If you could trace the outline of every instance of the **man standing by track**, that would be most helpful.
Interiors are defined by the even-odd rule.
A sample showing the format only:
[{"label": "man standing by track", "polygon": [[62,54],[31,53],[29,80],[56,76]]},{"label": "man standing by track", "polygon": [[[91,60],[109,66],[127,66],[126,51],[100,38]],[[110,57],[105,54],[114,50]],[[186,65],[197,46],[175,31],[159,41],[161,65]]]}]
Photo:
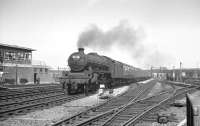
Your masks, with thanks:
[{"label": "man standing by track", "polygon": [[62,83],[62,87],[65,95],[66,93],[67,95],[67,83],[65,82]]},{"label": "man standing by track", "polygon": [[[87,97],[88,95],[88,84],[86,82],[84,85],[84,92]],[[90,84],[90,79],[89,82]]]}]

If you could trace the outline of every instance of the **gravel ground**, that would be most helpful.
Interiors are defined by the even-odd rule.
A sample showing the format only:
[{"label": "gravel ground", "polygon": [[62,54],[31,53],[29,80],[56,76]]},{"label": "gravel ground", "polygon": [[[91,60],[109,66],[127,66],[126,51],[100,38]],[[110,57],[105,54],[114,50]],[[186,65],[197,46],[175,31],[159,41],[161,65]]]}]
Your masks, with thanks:
[{"label": "gravel ground", "polygon": [[[60,106],[56,106],[52,108],[48,109],[40,110],[26,114],[27,115],[16,116],[12,118],[10,118],[4,121],[0,122],[0,126],[47,126],[63,118],[71,117],[71,116],[75,115],[75,114],[85,110],[89,107],[105,102],[107,100],[100,99],[99,100],[98,93],[91,96],[70,102],[68,102]],[[130,86],[123,86],[125,87],[118,88],[113,90],[113,94],[111,94],[111,97],[114,97],[126,91],[129,87]],[[104,92],[108,94],[108,91]],[[135,86],[136,88],[136,85]]]},{"label": "gravel ground", "polygon": [[[186,118],[186,108],[184,107],[172,107],[168,108],[164,109],[166,110],[161,110],[160,113],[169,113],[177,115],[175,117],[177,120],[177,122],[171,122],[166,125],[167,126],[176,126],[182,121]],[[194,104],[200,105],[200,91],[196,91],[198,92],[195,92],[190,95],[192,97],[190,98],[194,100],[192,101],[196,103]],[[135,125],[138,126],[164,126],[160,124],[156,123],[158,122],[151,123],[153,122],[142,122],[142,123]],[[185,98],[182,98],[184,99],[180,99],[183,101],[185,101]],[[161,86],[158,86],[160,85],[154,87],[156,87],[156,88]]]},{"label": "gravel ground", "polygon": [[152,96],[152,95],[156,94],[165,90],[167,90],[171,88],[172,88],[172,87],[166,84],[163,84],[159,82],[157,82],[151,91],[148,95],[148,96]]},{"label": "gravel ground", "polygon": [[136,124],[136,126],[177,126],[177,124],[172,122],[173,123],[164,124],[160,124],[156,122],[152,123],[147,122],[144,122]]},{"label": "gravel ground", "polygon": [[152,78],[144,81],[137,82],[140,83],[144,83],[142,84],[147,83],[153,80]]},{"label": "gravel ground", "polygon": [[[171,108],[162,111],[159,113],[172,113],[178,115],[179,115],[178,118],[180,121],[184,119],[185,118],[184,114],[185,116],[185,108],[170,107]],[[161,82],[157,82],[151,91],[148,95],[148,96],[152,96],[152,95],[156,94],[165,90],[171,89],[174,88],[169,85],[160,83]],[[136,125],[137,126],[164,126],[160,124],[159,124],[156,122],[142,122]],[[177,124],[177,122],[171,122],[166,125],[167,126],[176,126]]]}]

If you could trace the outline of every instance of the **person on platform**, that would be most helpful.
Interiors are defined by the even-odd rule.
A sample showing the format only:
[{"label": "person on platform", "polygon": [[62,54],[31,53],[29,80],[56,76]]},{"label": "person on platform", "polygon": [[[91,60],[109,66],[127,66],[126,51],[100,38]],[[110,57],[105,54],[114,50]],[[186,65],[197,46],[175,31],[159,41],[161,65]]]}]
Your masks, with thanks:
[{"label": "person on platform", "polygon": [[63,90],[66,95],[67,92],[67,86],[66,82],[63,82],[62,85]]}]

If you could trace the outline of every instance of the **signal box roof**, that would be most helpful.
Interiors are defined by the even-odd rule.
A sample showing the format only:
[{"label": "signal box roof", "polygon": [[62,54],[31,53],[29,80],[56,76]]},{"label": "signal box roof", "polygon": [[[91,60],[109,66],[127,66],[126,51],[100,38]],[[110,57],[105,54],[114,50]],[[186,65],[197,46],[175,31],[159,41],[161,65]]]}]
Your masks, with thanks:
[{"label": "signal box roof", "polygon": [[35,51],[35,49],[28,48],[24,47],[21,47],[16,45],[12,45],[4,44],[0,43],[0,48],[14,49],[19,50],[31,52],[31,51]]}]

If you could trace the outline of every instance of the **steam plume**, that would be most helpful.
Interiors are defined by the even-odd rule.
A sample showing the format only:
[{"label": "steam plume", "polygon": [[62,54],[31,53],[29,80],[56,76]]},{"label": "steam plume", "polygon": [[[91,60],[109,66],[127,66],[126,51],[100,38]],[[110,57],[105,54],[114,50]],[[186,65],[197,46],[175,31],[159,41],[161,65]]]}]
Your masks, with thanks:
[{"label": "steam plume", "polygon": [[97,49],[105,51],[108,51],[112,48],[110,47],[116,46],[120,48],[121,49],[131,50],[131,55],[134,57],[136,57],[141,54],[141,50],[143,49],[143,46],[139,43],[143,36],[142,35],[143,32],[142,29],[135,29],[130,26],[127,22],[121,22],[119,25],[105,32],[99,28],[95,25],[91,25],[88,29],[80,34],[78,42],[78,47],[87,47],[95,49]]},{"label": "steam plume", "polygon": [[100,50],[105,52],[109,52],[114,45],[115,48],[116,46],[119,51],[126,50],[126,55],[129,55],[132,61],[136,61],[137,60],[140,65],[143,64],[143,66],[159,65],[164,65],[164,63],[168,60],[170,56],[167,56],[161,52],[157,51],[159,50],[148,49],[148,47],[144,46],[142,42],[144,41],[142,41],[145,37],[144,31],[142,28],[136,29],[132,27],[125,21],[126,22],[121,22],[115,27],[107,31],[104,31],[95,25],[92,25],[87,29],[80,34],[78,41],[77,46],[85,48],[86,47],[90,48],[94,50]]}]

